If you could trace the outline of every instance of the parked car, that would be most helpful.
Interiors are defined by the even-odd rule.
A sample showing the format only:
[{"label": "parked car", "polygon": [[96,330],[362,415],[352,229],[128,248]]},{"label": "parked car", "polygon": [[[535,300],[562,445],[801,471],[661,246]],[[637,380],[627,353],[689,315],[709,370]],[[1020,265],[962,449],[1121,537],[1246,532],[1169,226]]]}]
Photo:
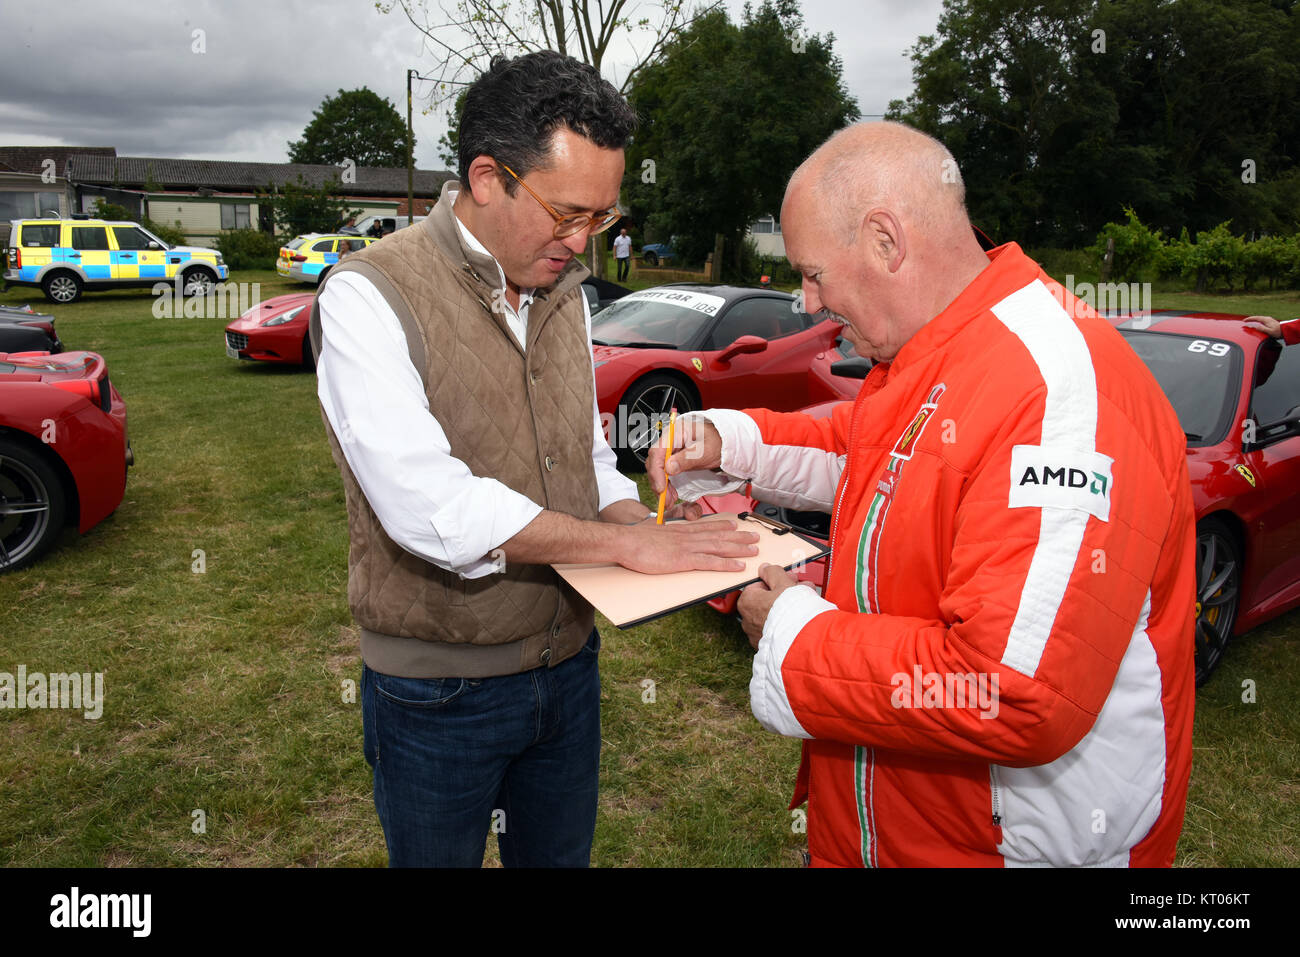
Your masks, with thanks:
[{"label": "parked car", "polygon": [[13,285],[40,287],[48,300],[65,304],[77,301],[84,291],[131,287],[151,287],[159,282],[179,280],[184,295],[205,295],[212,285],[228,278],[228,270],[219,251],[201,247],[171,246],[136,223],[73,217],[69,219],[36,219],[11,221],[7,267],[4,273],[5,289]]},{"label": "parked car", "polygon": [[367,237],[339,234],[324,234],[312,233],[298,236],[282,247],[276,265],[277,273],[283,277],[317,285],[338,262],[345,242],[351,247],[351,251],[356,251],[378,240]]},{"label": "parked car", "polygon": [[[1275,341],[1242,325],[1243,316],[1159,311],[1146,315],[1111,319],[1152,372],[1171,403],[1186,433],[1188,466],[1197,523],[1196,680],[1199,687],[1209,678],[1232,638],[1300,605],[1300,346],[1283,349]],[[830,516],[822,512],[797,512],[736,494],[702,499],[706,512],[757,510],[823,540],[830,537]],[[809,563],[799,576],[821,590],[824,585],[825,561]],[[738,592],[710,601],[720,612],[733,612]],[[818,417],[829,415],[836,402],[804,410]]]},{"label": "parked car", "polygon": [[63,351],[63,344],[56,335],[53,315],[36,313],[29,308],[0,306],[0,353],[36,351],[58,353]]},{"label": "parked car", "polygon": [[[367,236],[373,238],[380,238],[411,224],[410,218],[406,216],[380,215],[372,215],[364,218],[354,225],[342,227],[337,231],[341,234],[352,236]],[[422,215],[415,217],[414,223],[419,223],[428,217]]]},{"label": "parked car", "polygon": [[272,298],[251,308],[226,326],[224,336],[227,355],[233,358],[292,364],[313,367],[312,355],[308,337],[308,329],[314,292],[288,294]]},{"label": "parked car", "polygon": [[650,267],[657,267],[663,262],[673,261],[678,257],[674,247],[674,242],[670,240],[669,242],[647,244],[642,247],[641,256],[644,263]]},{"label": "parked car", "polygon": [[29,565],[54,544],[67,524],[85,533],[117,509],[124,495],[127,468],[133,463],[124,401],[110,381],[105,359],[92,352],[75,351],[58,354],[33,352],[18,354],[0,353],[0,573]]},{"label": "parked car", "polygon": [[593,317],[592,331],[597,403],[608,424],[610,442],[625,469],[642,468],[648,447],[656,440],[656,429],[675,407],[679,413],[711,406],[738,408],[761,406],[789,412],[817,402],[853,397],[861,381],[832,371],[832,365],[845,356],[839,351],[839,326],[832,320],[810,316],[798,309],[795,296],[778,291],[730,286],[681,283],[650,288],[624,296]]}]

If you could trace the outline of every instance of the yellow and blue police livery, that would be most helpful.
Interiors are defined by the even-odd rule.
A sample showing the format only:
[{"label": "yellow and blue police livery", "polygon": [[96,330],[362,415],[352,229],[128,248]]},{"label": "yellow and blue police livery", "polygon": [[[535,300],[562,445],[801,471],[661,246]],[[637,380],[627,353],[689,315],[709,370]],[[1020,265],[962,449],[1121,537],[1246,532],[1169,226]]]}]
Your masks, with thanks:
[{"label": "yellow and blue police livery", "polygon": [[160,281],[178,281],[185,295],[203,294],[215,283],[227,279],[228,271],[218,251],[201,247],[171,246],[137,224],[84,218],[12,220],[7,264],[4,274],[5,289],[13,285],[38,286],[52,302],[71,303],[79,299],[83,291],[136,286],[149,287]]},{"label": "yellow and blue police livery", "polygon": [[309,233],[297,237],[281,248],[276,268],[280,276],[302,282],[318,284],[335,264],[349,251],[343,244],[350,244],[350,251],[355,252],[378,240],[368,237],[344,234],[331,234]]}]

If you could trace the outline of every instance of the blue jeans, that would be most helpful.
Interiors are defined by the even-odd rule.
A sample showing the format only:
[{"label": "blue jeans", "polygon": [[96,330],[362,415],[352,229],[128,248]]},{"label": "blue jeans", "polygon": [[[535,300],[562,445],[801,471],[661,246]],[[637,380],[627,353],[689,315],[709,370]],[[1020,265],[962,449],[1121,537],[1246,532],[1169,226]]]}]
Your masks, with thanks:
[{"label": "blue jeans", "polygon": [[362,695],[365,758],[374,770],[374,797],[392,866],[481,867],[488,831],[496,832],[504,866],[588,867],[595,824],[600,743],[599,636],[594,629],[583,650],[554,668],[541,667],[519,674],[479,679],[410,679],[381,674],[363,666]]}]

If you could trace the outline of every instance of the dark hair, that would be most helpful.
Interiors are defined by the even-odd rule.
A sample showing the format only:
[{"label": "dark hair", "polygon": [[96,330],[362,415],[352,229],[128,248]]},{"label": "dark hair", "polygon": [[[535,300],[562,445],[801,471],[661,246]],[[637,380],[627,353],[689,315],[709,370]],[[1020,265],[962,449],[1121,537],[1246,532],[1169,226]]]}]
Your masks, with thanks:
[{"label": "dark hair", "polygon": [[[480,155],[488,155],[510,167],[521,178],[533,169],[547,167],[555,129],[564,126],[604,149],[623,149],[636,125],[636,115],[615,88],[591,66],[553,51],[540,51],[511,59],[495,56],[488,69],[467,89],[458,129],[458,171],[461,184],[466,184],[471,162]],[[513,179],[503,174],[507,192],[512,196],[518,187]]]}]

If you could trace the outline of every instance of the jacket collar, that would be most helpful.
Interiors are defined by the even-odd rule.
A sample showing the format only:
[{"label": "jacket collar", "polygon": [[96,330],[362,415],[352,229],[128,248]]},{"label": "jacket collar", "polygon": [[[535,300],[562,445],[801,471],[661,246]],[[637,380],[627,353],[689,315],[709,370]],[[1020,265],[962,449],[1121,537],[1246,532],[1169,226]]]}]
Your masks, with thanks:
[{"label": "jacket collar", "polygon": [[1014,292],[1038,278],[1044,278],[1037,263],[1024,254],[1018,244],[1011,242],[988,251],[989,265],[942,311],[928,322],[904,344],[890,364],[892,376],[931,352],[941,349],[971,326],[971,320],[986,312]]}]

